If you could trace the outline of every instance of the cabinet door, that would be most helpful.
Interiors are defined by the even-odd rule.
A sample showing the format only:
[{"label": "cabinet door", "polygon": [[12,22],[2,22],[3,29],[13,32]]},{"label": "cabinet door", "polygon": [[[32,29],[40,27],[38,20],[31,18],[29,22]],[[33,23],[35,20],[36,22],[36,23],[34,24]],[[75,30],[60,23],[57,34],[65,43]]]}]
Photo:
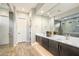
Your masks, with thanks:
[{"label": "cabinet door", "polygon": [[58,46],[58,42],[51,40],[49,40],[49,51],[54,55],[59,55]]},{"label": "cabinet door", "polygon": [[36,41],[40,44],[42,45],[42,37],[38,36],[36,36]]},{"label": "cabinet door", "polygon": [[60,46],[60,55],[63,56],[79,56],[79,48],[74,47],[64,44],[61,43]]},{"label": "cabinet door", "polygon": [[49,49],[49,39],[45,38],[42,38],[42,46],[47,49]]},{"label": "cabinet door", "polygon": [[39,36],[36,35],[36,42],[39,42]]}]

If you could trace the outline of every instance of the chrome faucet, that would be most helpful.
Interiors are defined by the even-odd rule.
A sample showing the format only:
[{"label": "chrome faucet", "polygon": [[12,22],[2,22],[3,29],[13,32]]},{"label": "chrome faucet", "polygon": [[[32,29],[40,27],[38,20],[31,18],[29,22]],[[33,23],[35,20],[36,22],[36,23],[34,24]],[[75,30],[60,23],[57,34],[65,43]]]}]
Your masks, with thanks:
[{"label": "chrome faucet", "polygon": [[66,33],[66,40],[69,40],[70,38],[70,33]]}]

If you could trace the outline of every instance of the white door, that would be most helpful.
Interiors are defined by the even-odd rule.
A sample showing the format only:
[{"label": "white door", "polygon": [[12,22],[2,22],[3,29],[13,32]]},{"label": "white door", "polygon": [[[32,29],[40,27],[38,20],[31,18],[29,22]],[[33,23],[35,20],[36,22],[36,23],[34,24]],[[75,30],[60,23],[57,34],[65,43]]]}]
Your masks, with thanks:
[{"label": "white door", "polygon": [[5,44],[9,44],[9,17],[5,16],[0,16],[0,45]]},{"label": "white door", "polygon": [[26,30],[27,32],[26,23],[27,25],[26,20],[27,19],[19,18],[16,20],[16,36],[17,42],[26,42],[27,40],[27,35],[25,34],[27,34]]}]

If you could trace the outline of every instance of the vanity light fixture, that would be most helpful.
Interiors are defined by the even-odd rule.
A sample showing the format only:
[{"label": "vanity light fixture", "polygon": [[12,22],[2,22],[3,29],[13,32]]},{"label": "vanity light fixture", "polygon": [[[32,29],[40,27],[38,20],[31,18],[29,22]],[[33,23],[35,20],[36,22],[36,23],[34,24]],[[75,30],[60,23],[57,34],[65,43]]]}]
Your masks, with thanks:
[{"label": "vanity light fixture", "polygon": [[25,11],[24,7],[23,9],[22,7],[22,11]]},{"label": "vanity light fixture", "polygon": [[63,19],[67,19],[69,18],[65,18]]}]

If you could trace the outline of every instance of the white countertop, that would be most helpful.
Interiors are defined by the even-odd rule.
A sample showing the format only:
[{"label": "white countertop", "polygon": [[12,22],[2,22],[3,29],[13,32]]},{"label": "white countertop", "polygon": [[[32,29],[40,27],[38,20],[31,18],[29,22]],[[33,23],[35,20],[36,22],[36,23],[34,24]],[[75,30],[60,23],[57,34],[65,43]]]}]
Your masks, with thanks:
[{"label": "white countertop", "polygon": [[71,37],[71,36],[67,38],[69,39],[66,39],[66,36],[56,35],[52,35],[51,37],[47,37],[47,36],[41,33],[36,33],[36,35],[47,38],[51,40],[54,40],[58,42],[65,43],[65,44],[73,46],[79,48],[79,38],[77,37]]}]

